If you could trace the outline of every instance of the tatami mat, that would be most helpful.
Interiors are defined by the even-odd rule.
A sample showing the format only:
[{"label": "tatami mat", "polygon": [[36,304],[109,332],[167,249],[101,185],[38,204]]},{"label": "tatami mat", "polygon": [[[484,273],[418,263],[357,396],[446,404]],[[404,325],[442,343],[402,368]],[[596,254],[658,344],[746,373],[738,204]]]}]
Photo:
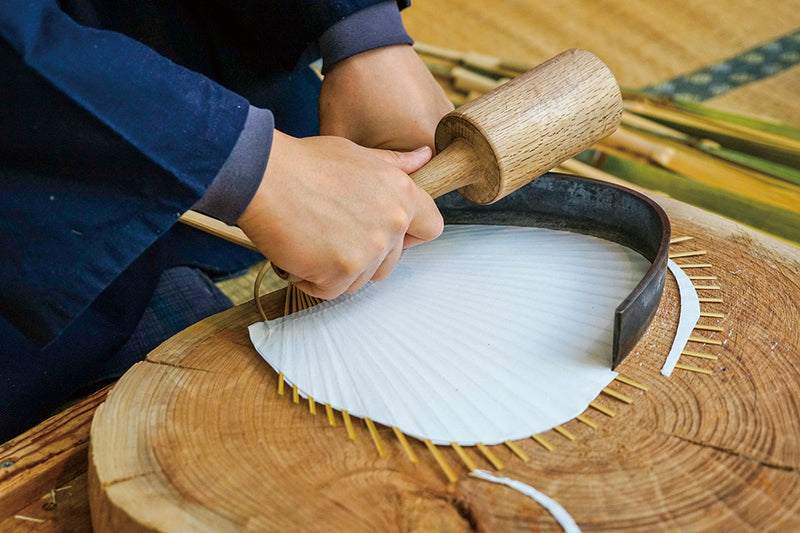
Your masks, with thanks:
[{"label": "tatami mat", "polygon": [[[542,2],[538,0],[494,0],[490,2],[465,2],[461,0],[420,0],[404,11],[404,20],[412,37],[422,42],[464,51],[473,51],[535,65],[567,48],[585,48],[602,58],[616,75],[620,84],[627,88],[643,88],[718,63],[752,48],[800,30],[800,4],[795,0],[777,0],[769,3],[746,0],[731,2],[719,0],[654,2],[646,0],[611,1],[581,0],[566,2]],[[730,111],[754,114],[800,127],[800,69],[795,67],[767,79],[749,84],[708,102]]]}]

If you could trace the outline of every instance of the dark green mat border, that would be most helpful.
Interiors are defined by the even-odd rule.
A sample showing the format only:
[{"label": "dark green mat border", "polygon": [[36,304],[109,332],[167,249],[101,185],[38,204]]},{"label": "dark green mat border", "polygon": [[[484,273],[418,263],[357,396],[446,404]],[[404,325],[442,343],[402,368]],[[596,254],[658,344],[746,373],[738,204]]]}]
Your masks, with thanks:
[{"label": "dark green mat border", "polygon": [[682,100],[699,102],[715,97],[742,86],[771,77],[800,63],[800,29],[776,39],[743,52],[730,58],[687,74],[643,88],[642,92],[652,96],[671,97]]}]

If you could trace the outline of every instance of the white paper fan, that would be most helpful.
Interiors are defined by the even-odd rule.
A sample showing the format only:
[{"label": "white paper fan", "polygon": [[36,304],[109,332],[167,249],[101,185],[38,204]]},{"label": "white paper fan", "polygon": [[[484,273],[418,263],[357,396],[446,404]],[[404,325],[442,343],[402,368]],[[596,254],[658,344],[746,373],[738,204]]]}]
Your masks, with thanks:
[{"label": "white paper fan", "polygon": [[400,430],[409,435],[438,444],[494,444],[538,434],[578,416],[617,375],[610,370],[614,310],[643,277],[650,264],[644,257],[617,243],[571,232],[515,226],[455,226],[447,226],[441,238],[406,250],[388,280],[370,284],[355,292],[284,317],[250,325],[251,340],[262,357],[305,397]]}]

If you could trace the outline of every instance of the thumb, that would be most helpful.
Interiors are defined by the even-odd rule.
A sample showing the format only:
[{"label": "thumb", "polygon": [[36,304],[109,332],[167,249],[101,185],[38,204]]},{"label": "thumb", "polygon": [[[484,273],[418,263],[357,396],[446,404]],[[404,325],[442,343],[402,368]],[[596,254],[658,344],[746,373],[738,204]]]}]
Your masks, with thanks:
[{"label": "thumb", "polygon": [[375,149],[370,149],[374,154],[381,159],[408,174],[417,170],[426,164],[432,158],[432,149],[428,146],[423,146],[411,152],[402,152],[389,150]]}]

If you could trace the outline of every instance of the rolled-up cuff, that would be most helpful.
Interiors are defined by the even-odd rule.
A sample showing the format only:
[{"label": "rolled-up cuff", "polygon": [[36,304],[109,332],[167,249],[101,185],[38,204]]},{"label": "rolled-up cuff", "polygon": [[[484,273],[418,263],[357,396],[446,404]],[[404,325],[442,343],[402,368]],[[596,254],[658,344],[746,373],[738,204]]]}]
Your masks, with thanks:
[{"label": "rolled-up cuff", "polygon": [[271,111],[250,106],[243,129],[231,153],[202,198],[194,204],[193,209],[218,219],[233,226],[248,206],[262,180],[270,153],[274,128],[274,120]]},{"label": "rolled-up cuff", "polygon": [[322,73],[326,73],[339,62],[349,57],[368,50],[398,44],[412,44],[413,41],[405,30],[397,3],[393,1],[385,1],[368,7],[340,21],[323,33],[318,42],[323,61]]}]

